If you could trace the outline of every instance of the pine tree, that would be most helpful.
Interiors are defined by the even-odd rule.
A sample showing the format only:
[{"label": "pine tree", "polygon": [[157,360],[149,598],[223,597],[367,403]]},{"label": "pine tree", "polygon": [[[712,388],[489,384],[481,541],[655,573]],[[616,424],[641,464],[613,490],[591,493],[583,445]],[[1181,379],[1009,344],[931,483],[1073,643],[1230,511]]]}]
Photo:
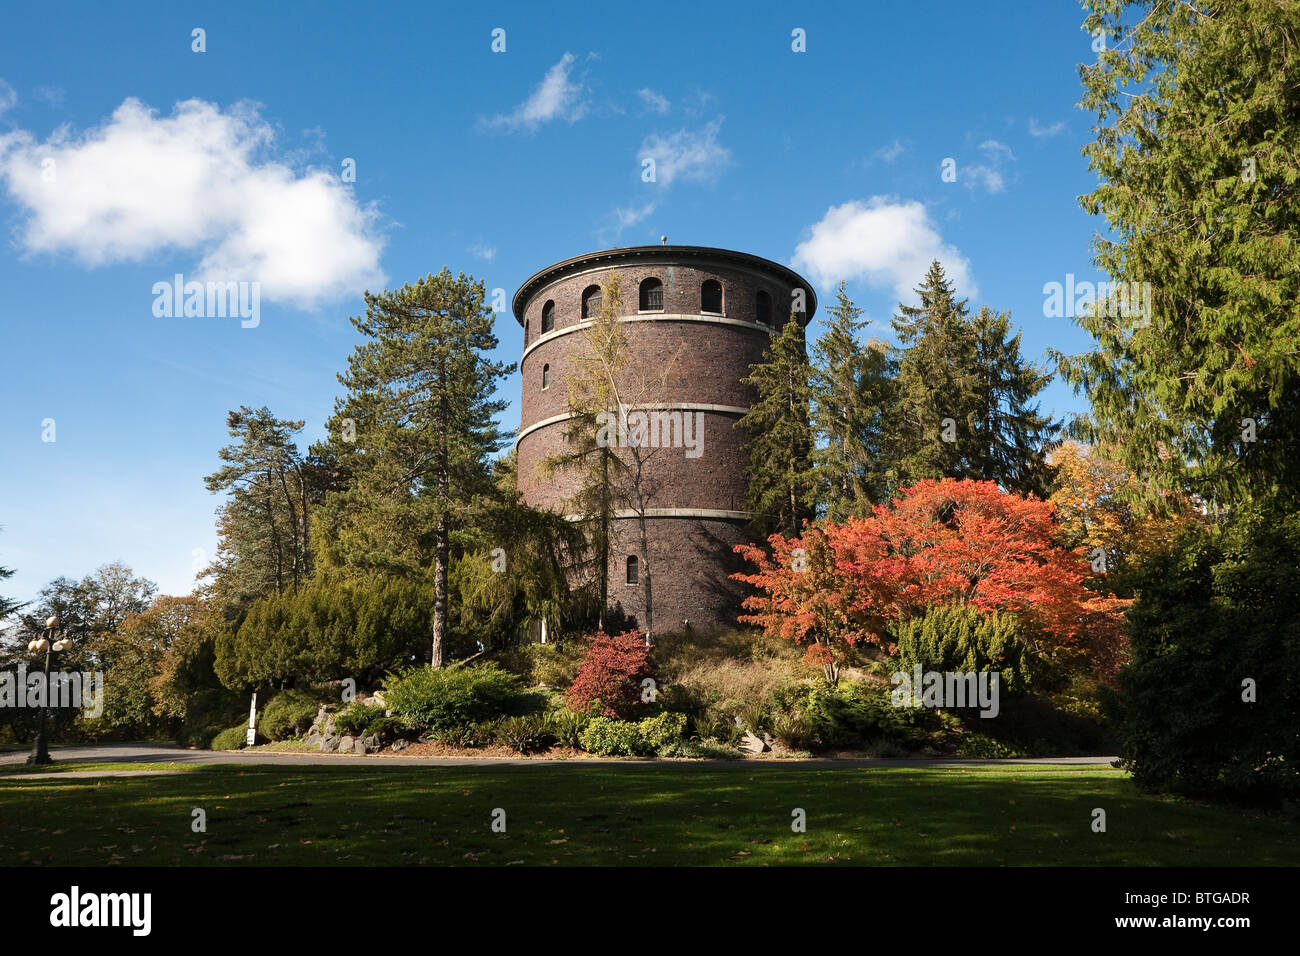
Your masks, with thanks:
[{"label": "pine tree", "polygon": [[984,306],[973,320],[979,378],[975,432],[979,456],[972,464],[977,477],[996,482],[1005,490],[1045,498],[1050,496],[1053,470],[1046,460],[1061,424],[1041,414],[1033,400],[1048,384],[1052,375],[1023,360],[1020,351],[1021,334],[1010,335],[1010,313],[995,313]]},{"label": "pine tree", "polygon": [[331,442],[350,485],[326,497],[324,524],[337,539],[332,545],[343,563],[353,568],[419,576],[432,568],[434,601],[431,625],[432,666],[442,667],[448,622],[448,578],[453,538],[482,518],[487,503],[496,497],[488,459],[506,443],[493,417],[505,409],[507,403],[492,398],[497,381],[515,368],[486,358],[498,345],[481,281],[445,269],[394,291],[365,295],[366,314],[350,320],[367,341],[356,347],[339,379],[349,392],[337,402],[330,426]]},{"label": "pine tree", "polygon": [[972,462],[979,458],[975,422],[978,407],[977,346],[965,299],[959,300],[940,263],[935,260],[918,290],[920,306],[899,305],[899,314],[892,322],[900,344],[893,353],[897,370],[895,408],[891,426],[894,459],[889,474],[892,489],[908,486],[924,479],[983,477],[973,472]]},{"label": "pine tree", "polygon": [[220,509],[218,526],[220,542],[217,560],[203,574],[216,577],[216,591],[227,599],[236,615],[251,601],[266,594],[298,589],[311,575],[310,512],[320,499],[314,488],[310,466],[303,459],[292,437],[305,426],[305,422],[278,419],[265,406],[256,410],[244,405],[227,415],[228,433],[239,442],[222,448],[219,454],[224,466],[204,479],[208,491],[226,493],[229,497]]},{"label": "pine tree", "polygon": [[749,461],[748,509],[754,513],[755,530],[764,536],[778,530],[790,536],[801,533],[804,521],[815,517],[817,477],[811,460],[814,442],[811,420],[811,373],[803,327],[793,314],[770,344],[761,361],[751,366],[750,375],[741,381],[757,390],[758,399],[736,424],[750,435],[744,446]]},{"label": "pine tree", "polygon": [[880,463],[885,454],[884,420],[892,404],[888,354],[883,344],[873,339],[864,346],[858,342],[858,332],[867,324],[860,319],[864,312],[849,299],[842,281],[837,291],[837,304],[826,312],[826,329],[814,346],[812,414],[814,431],[818,444],[813,459],[827,518],[838,521],[849,515],[863,515],[885,496],[886,486]]}]

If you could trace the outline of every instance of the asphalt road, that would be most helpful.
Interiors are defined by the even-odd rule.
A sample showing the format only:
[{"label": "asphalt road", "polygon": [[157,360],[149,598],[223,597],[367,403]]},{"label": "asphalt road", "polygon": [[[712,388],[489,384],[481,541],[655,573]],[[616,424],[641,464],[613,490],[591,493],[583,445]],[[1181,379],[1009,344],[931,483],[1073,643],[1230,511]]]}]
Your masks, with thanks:
[{"label": "asphalt road", "polygon": [[[757,765],[812,768],[859,766],[933,767],[1026,764],[1106,766],[1117,758],[1110,756],[998,759],[925,758],[921,759],[784,759],[767,757],[732,760],[689,761],[677,759],[657,761],[653,758],[619,759],[577,758],[560,759],[532,758],[410,757],[397,754],[349,755],[322,753],[276,753],[261,751],[226,752],[191,749],[165,744],[114,743],[101,745],[52,748],[51,755],[56,763],[157,763],[311,765],[365,764],[369,766],[507,766],[671,763],[677,765],[703,765],[720,768],[752,768]],[[0,766],[23,765],[27,756],[26,750],[0,754]]]}]

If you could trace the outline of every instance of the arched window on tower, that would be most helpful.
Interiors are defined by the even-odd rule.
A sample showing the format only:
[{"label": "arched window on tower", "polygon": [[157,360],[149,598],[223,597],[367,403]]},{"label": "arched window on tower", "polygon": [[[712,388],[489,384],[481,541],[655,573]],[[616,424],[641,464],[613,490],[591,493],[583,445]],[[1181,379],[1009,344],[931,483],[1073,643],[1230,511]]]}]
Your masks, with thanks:
[{"label": "arched window on tower", "polygon": [[546,334],[554,329],[555,317],[555,303],[549,299],[543,306],[542,315],[542,334]]},{"label": "arched window on tower", "polygon": [[663,282],[657,278],[647,278],[640,283],[639,296],[639,310],[643,312],[650,311],[662,311],[664,307],[663,302]]},{"label": "arched window on tower", "polygon": [[701,311],[706,313],[723,314],[723,292],[720,281],[710,279],[703,283],[701,289]]},{"label": "arched window on tower", "polygon": [[638,557],[634,555],[629,555],[626,561],[626,584],[631,585],[635,585],[639,583],[639,561]]},{"label": "arched window on tower", "polygon": [[526,319],[524,329],[524,343],[526,347],[528,345],[529,337],[529,320]]},{"label": "arched window on tower", "polygon": [[771,325],[771,299],[769,294],[764,291],[758,291],[756,298],[755,313],[756,321],[761,324],[767,325]]},{"label": "arched window on tower", "polygon": [[549,387],[549,379],[550,369],[549,364],[544,364],[542,371],[542,389],[545,390]]},{"label": "arched window on tower", "polygon": [[601,287],[597,285],[591,285],[582,294],[582,319],[588,319],[595,318],[602,308],[603,298]]}]

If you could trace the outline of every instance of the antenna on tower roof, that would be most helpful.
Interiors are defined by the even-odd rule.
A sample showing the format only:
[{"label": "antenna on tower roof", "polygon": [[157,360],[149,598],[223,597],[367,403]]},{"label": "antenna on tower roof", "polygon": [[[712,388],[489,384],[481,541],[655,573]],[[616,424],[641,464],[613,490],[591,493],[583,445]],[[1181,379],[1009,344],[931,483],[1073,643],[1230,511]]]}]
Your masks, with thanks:
[{"label": "antenna on tower roof", "polygon": [[661,239],[661,244],[666,245],[667,243],[667,236],[662,234]]}]

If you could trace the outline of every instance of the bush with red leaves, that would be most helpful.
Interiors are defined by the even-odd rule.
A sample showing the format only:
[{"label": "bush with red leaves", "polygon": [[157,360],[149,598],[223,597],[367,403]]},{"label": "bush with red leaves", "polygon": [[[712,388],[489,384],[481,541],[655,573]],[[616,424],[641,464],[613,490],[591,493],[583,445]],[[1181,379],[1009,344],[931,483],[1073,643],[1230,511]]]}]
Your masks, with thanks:
[{"label": "bush with red leaves", "polygon": [[644,636],[632,630],[616,636],[599,633],[585,638],[589,644],[577,675],[566,693],[566,703],[569,709],[581,713],[588,712],[596,704],[602,716],[625,719],[645,705],[642,700],[642,680],[652,676],[650,649],[644,644]]}]

